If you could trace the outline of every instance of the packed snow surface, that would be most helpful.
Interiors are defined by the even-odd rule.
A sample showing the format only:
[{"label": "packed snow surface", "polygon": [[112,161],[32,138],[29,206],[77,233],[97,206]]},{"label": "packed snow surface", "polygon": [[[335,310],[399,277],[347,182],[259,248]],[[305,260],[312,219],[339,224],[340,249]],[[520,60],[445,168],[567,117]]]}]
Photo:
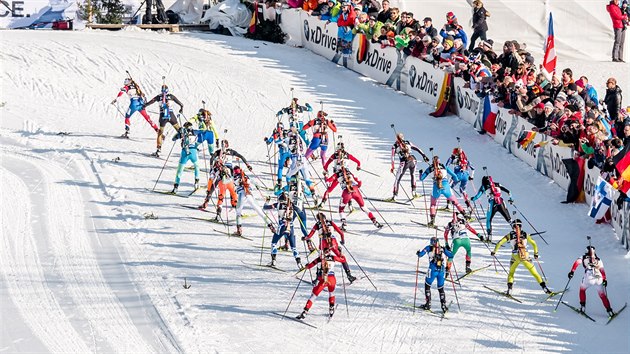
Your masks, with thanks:
[{"label": "packed snow surface", "polygon": [[[478,186],[485,165],[494,178],[511,189],[516,205],[550,244],[535,236],[540,249],[540,262],[552,290],[562,290],[573,261],[583,254],[589,234],[606,266],[609,296],[615,310],[628,301],[630,292],[629,261],[609,225],[594,225],[585,205],[563,205],[564,191],[456,117],[430,118],[431,107],[373,82],[302,49],[215,35],[85,31],[68,33],[14,31],[2,33],[0,56],[2,71],[0,158],[2,234],[0,238],[1,351],[105,352],[367,352],[577,351],[594,352],[629,352],[630,312],[625,312],[607,326],[605,311],[593,288],[588,292],[587,311],[598,323],[592,323],[563,305],[553,312],[558,297],[543,303],[544,293],[525,269],[517,270],[514,296],[522,300],[521,304],[484,289],[483,284],[502,291],[506,288],[506,274],[493,262],[485,245],[473,241],[473,267],[492,266],[461,281],[461,287],[445,284],[450,311],[444,320],[408,306],[413,303],[417,252],[435,233],[410,221],[426,222],[425,198],[416,199],[413,206],[379,202],[367,206],[392,225],[377,232],[361,211],[350,214],[346,246],[379,290],[364,278],[344,289],[339,273],[336,297],[339,308],[329,323],[326,291],[319,296],[305,321],[317,329],[272,314],[284,312],[299,282],[293,275],[295,264],[289,253],[279,253],[278,263],[287,273],[242,264],[261,262],[260,246],[269,246],[271,236],[257,217],[244,218],[244,234],[254,241],[225,236],[220,225],[194,219],[212,216],[180,205],[200,205],[205,193],[199,192],[187,199],[150,192],[159,176],[156,189],[172,189],[180,149],[177,144],[167,162],[147,156],[155,150],[155,133],[138,114],[132,118],[131,140],[118,139],[124,128],[122,116],[111,103],[129,70],[151,98],[159,92],[163,75],[172,92],[184,103],[186,117],[194,115],[205,99],[223,138],[252,162],[255,174],[268,186],[272,185],[267,147],[262,140],[275,127],[275,112],[289,104],[292,88],[302,104],[309,101],[317,111],[322,103],[340,129],[334,138],[344,140],[347,149],[362,161],[362,167],[381,176],[358,172],[366,195],[385,199],[391,195],[390,150],[394,135],[390,124],[427,153],[431,146],[444,162],[461,137],[461,144],[477,171],[474,183]],[[312,289],[301,282],[287,314],[293,316],[300,312]],[[580,277],[579,269],[563,299],[577,306]],[[184,170],[180,193],[192,190],[192,171]],[[508,231],[507,223],[495,217],[495,239]],[[506,246],[497,255],[502,264],[508,268],[510,253]],[[163,157],[171,151],[173,131],[168,127]],[[464,254],[459,252],[454,265],[461,276],[464,269]],[[424,302],[422,274],[418,281],[418,303]],[[364,276],[354,261],[349,260],[354,276]],[[332,193],[331,207],[336,212],[339,190]],[[438,223],[444,225],[451,215],[438,212]],[[430,184],[418,185],[418,193],[429,192]],[[433,286],[433,307],[439,308],[439,299]],[[419,261],[421,271],[427,268],[426,256]],[[268,249],[264,249],[262,263],[269,262]],[[122,99],[117,108],[125,112],[127,103]],[[259,204],[265,202],[261,193],[254,192]],[[148,109],[157,122],[156,105]],[[409,194],[408,176],[401,186]],[[148,212],[159,219],[144,219]],[[314,170],[322,173],[319,159]]]}]

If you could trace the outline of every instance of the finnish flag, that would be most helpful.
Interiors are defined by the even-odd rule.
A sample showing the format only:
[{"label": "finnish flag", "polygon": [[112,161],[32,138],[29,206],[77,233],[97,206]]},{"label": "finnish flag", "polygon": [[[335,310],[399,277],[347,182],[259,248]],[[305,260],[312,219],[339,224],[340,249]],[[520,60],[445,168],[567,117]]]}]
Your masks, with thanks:
[{"label": "finnish flag", "polygon": [[598,220],[605,216],[606,211],[610,208],[613,198],[613,190],[612,186],[608,183],[600,176],[597,183],[595,187],[594,194],[591,203],[591,207],[588,215],[594,219]]}]

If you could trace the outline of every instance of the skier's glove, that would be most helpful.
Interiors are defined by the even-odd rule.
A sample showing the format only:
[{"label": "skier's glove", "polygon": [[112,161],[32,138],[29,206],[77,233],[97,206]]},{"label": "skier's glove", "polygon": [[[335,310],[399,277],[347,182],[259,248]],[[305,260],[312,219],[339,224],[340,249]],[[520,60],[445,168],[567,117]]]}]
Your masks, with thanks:
[{"label": "skier's glove", "polygon": [[509,203],[512,204],[513,204],[514,200],[510,197],[508,200]]},{"label": "skier's glove", "polygon": [[115,98],[112,102],[111,100],[111,104],[114,105],[115,105],[117,101]]},{"label": "skier's glove", "polygon": [[361,170],[361,168],[358,164],[356,168],[357,171]]},{"label": "skier's glove", "polygon": [[429,162],[429,158],[425,155],[423,157],[424,162],[427,163]]},{"label": "skier's glove", "polygon": [[313,110],[309,103],[306,103],[305,106],[306,107],[308,112],[314,111]]},{"label": "skier's glove", "polygon": [[179,114],[183,115],[184,114],[183,107],[181,109],[180,107]]},{"label": "skier's glove", "polygon": [[340,241],[341,245],[345,245],[345,240],[341,239],[343,240]]},{"label": "skier's glove", "polygon": [[306,236],[302,236],[301,239],[302,241],[306,241]]},{"label": "skier's glove", "polygon": [[394,171],[394,167],[393,165],[390,169],[390,173],[393,173]]},{"label": "skier's glove", "polygon": [[574,276],[574,272],[572,271],[571,270],[568,274],[568,278],[570,279]]},{"label": "skier's glove", "polygon": [[276,117],[278,117],[282,115],[282,110],[281,110],[277,112]]},{"label": "skier's glove", "polygon": [[469,176],[468,179],[469,180],[471,181],[475,178],[473,176]]},{"label": "skier's glove", "polygon": [[538,255],[536,252],[534,255],[534,259],[538,259]]},{"label": "skier's glove", "polygon": [[607,287],[607,280],[603,280],[602,285],[605,287]]},{"label": "skier's glove", "polygon": [[447,243],[445,246],[446,250],[451,251],[451,246]]},{"label": "skier's glove", "polygon": [[491,256],[493,256],[494,257],[496,253],[493,251],[491,251]]},{"label": "skier's glove", "polygon": [[417,254],[418,257],[421,257],[421,252],[419,249],[416,254]]}]

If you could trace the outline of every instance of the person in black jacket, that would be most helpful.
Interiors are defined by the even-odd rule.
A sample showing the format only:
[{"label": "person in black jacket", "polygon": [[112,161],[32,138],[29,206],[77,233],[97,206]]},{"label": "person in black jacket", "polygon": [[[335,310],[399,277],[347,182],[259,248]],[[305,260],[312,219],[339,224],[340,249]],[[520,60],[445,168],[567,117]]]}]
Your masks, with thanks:
[{"label": "person in black jacket", "polygon": [[486,18],[489,17],[489,12],[484,8],[481,0],[474,0],[473,3],[473,14],[472,21],[473,33],[470,42],[468,51],[472,51],[475,47],[475,43],[477,39],[486,40],[486,33],[488,29]]},{"label": "person in black jacket", "polygon": [[425,17],[423,21],[424,25],[422,27],[424,28],[426,35],[431,36],[429,37],[433,38],[438,35],[438,30],[432,26],[432,19],[429,17]]},{"label": "person in black jacket", "polygon": [[624,126],[624,117],[619,113],[622,106],[622,92],[617,83],[616,79],[611,77],[607,81],[606,86],[607,84],[606,94],[603,102],[606,106],[610,119],[615,125],[617,136],[622,137],[623,130]]},{"label": "person in black jacket", "polygon": [[381,9],[382,8],[380,3],[376,0],[362,0],[362,4],[364,9],[367,9],[366,13],[367,11],[368,16],[373,16],[377,17],[378,16]]},{"label": "person in black jacket", "polygon": [[389,0],[384,0],[381,2],[382,6],[382,7],[380,11],[377,16],[377,21],[378,21],[384,24],[386,21],[390,19],[391,15],[391,11],[390,4]]}]

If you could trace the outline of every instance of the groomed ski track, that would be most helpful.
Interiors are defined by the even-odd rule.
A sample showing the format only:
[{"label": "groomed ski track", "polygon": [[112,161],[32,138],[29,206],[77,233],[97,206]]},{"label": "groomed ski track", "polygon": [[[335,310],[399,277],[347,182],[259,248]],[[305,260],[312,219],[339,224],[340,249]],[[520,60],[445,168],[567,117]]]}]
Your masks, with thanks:
[{"label": "groomed ski track", "polygon": [[[145,156],[154,150],[154,133],[139,115],[132,117],[132,142],[115,138],[123,131],[123,119],[110,103],[129,69],[150,97],[158,92],[163,74],[172,92],[184,103],[187,117],[194,115],[203,99],[230,145],[253,161],[254,171],[270,186],[266,147],[261,139],[275,127],[275,112],[289,103],[291,86],[302,104],[309,101],[317,111],[320,99],[338,127],[348,150],[363,162],[364,168],[381,174],[381,178],[358,172],[368,196],[390,197],[393,176],[388,172],[392,136],[391,123],[427,153],[430,146],[445,161],[459,138],[477,172],[476,185],[486,165],[495,179],[511,189],[518,206],[551,245],[536,237],[549,287],[561,291],[572,262],[583,253],[587,234],[592,236],[599,255],[605,260],[611,303],[617,307],[630,299],[629,261],[609,226],[596,226],[586,215],[586,205],[562,205],[565,192],[456,117],[429,118],[432,108],[300,49],[215,35],[85,31],[68,33],[12,31],[3,33],[0,56],[2,62],[1,135],[2,231],[0,261],[1,317],[14,319],[2,322],[0,351],[98,352],[263,352],[448,352],[597,351],[628,352],[629,322],[625,313],[606,327],[603,306],[593,290],[588,293],[588,312],[598,323],[588,322],[562,305],[554,314],[555,301],[537,304],[545,296],[526,270],[516,271],[515,296],[524,301],[522,305],[483,289],[483,283],[497,289],[505,289],[506,275],[494,266],[465,279],[456,289],[462,312],[453,304],[446,322],[402,306],[413,301],[416,252],[435,232],[409,222],[410,216],[425,223],[424,199],[414,200],[415,207],[373,202],[397,232],[385,228],[370,236],[346,235],[346,245],[378,287],[376,292],[365,278],[347,289],[349,312],[347,316],[340,276],[336,293],[338,308],[333,320],[327,324],[327,292],[320,294],[307,318],[316,330],[276,317],[272,312],[283,312],[298,282],[290,273],[247,269],[239,261],[260,262],[260,252],[251,246],[271,242],[258,217],[244,219],[244,234],[255,241],[229,238],[212,230],[216,225],[184,218],[199,212],[176,207],[181,198],[148,193],[165,162]],[[180,150],[176,145],[156,188],[171,189]],[[349,216],[349,230],[365,234],[374,228],[359,210]],[[473,241],[473,269],[493,263],[486,247]],[[287,314],[298,314],[311,292],[303,282]],[[576,305],[580,277],[576,276],[563,300]],[[289,254],[279,254],[279,266],[290,271],[296,266]],[[192,188],[192,172],[184,170],[180,192]],[[495,239],[508,230],[500,216],[496,218]],[[497,256],[507,268],[509,251],[504,247]],[[185,203],[201,203],[204,193],[196,193]],[[462,252],[456,256],[456,269],[463,272]],[[438,212],[438,224],[446,224],[449,214]],[[419,278],[418,301],[423,301],[423,278]],[[446,283],[448,301],[454,300],[452,284]],[[157,214],[158,220],[144,220],[143,213]],[[336,210],[338,192],[332,193],[331,207]],[[163,149],[165,157],[173,143],[167,138]],[[433,288],[434,306],[438,306],[437,291]],[[408,178],[400,185],[409,193]],[[362,274],[352,261],[353,274]],[[191,288],[183,289],[184,276]],[[321,172],[319,159],[313,163]],[[119,109],[127,110],[123,99]]]}]

